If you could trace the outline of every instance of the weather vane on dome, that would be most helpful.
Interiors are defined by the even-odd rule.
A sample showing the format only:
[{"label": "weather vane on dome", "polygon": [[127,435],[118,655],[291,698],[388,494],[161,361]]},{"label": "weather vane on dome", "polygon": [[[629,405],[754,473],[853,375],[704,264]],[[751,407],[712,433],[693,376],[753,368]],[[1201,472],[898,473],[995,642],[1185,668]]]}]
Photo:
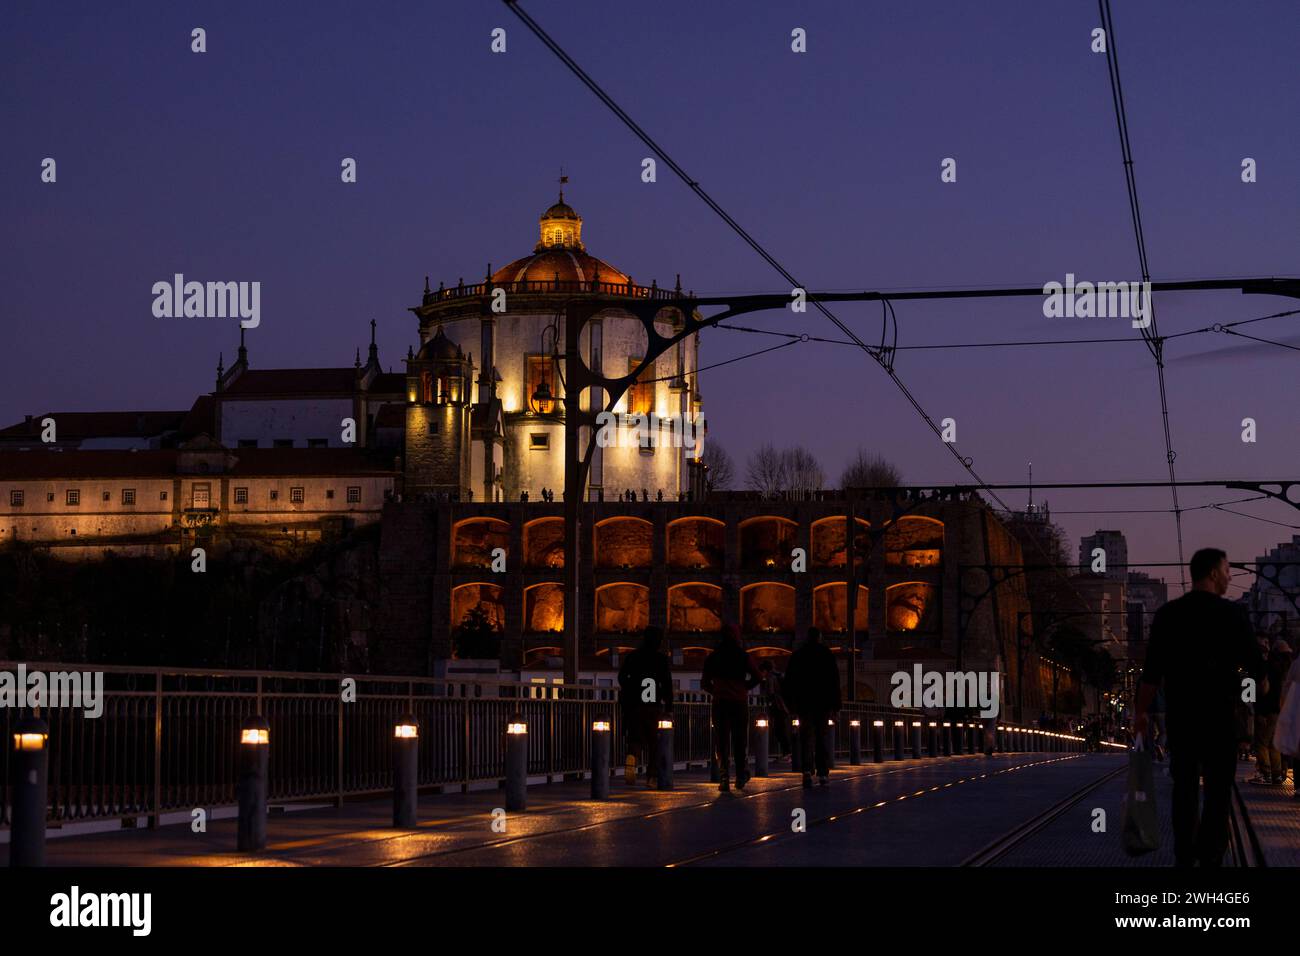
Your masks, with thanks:
[{"label": "weather vane on dome", "polygon": [[563,185],[567,184],[569,180],[567,176],[564,172],[563,166],[561,166],[559,180],[560,188],[559,192],[560,202],[563,202]]}]

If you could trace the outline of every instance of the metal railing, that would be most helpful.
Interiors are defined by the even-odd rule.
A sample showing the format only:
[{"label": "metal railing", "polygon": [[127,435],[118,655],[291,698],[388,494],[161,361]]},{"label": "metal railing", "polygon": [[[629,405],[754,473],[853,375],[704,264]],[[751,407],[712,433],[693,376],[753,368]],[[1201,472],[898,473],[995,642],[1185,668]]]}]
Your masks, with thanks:
[{"label": "metal railing", "polygon": [[[505,778],[504,734],[507,721],[520,714],[529,728],[529,775],[550,780],[589,772],[592,722],[603,719],[611,724],[613,766],[626,758],[621,709],[615,688],[362,675],[100,666],[41,662],[27,665],[31,671],[104,673],[103,712],[95,719],[72,707],[45,708],[42,716],[49,726],[49,820],[52,824],[146,816],[155,824],[160,814],[236,804],[240,724],[258,713],[270,722],[269,799],[273,802],[333,801],[391,790],[392,729],[401,715],[414,714],[420,726],[418,782],[421,787],[460,788]],[[673,705],[675,761],[692,765],[707,764],[712,746],[710,703],[703,692],[679,691]],[[861,719],[865,739],[872,719],[900,717],[900,711],[882,705],[850,703],[840,713],[837,752],[848,753],[848,720]],[[13,784],[8,758],[0,762],[0,826],[8,826]],[[0,707],[0,725],[7,750],[20,711]],[[355,696],[344,701],[344,679],[355,681]],[[763,711],[766,702],[754,696],[751,712]],[[17,663],[0,661],[0,670],[15,670]]]}]

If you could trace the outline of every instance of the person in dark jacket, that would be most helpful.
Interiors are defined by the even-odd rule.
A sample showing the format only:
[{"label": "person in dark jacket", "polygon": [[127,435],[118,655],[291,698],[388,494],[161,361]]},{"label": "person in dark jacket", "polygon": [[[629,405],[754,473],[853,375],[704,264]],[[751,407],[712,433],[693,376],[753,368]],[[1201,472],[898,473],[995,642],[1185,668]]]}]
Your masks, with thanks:
[{"label": "person in dark jacket", "polygon": [[651,626],[644,630],[640,646],[626,655],[619,673],[620,700],[627,744],[626,782],[634,785],[637,775],[638,753],[645,753],[646,787],[653,786],[657,771],[656,762],[657,754],[656,737],[659,718],[672,712],[673,690],[669,657],[660,651],[663,635],[659,628]]},{"label": "person in dark jacket", "polygon": [[736,625],[727,625],[717,646],[706,658],[703,668],[701,686],[714,697],[712,710],[720,778],[719,791],[725,793],[730,791],[730,757],[734,751],[737,785],[742,790],[749,778],[747,746],[748,742],[748,691],[761,681],[760,671],[743,647]]},{"label": "person in dark jacket", "polygon": [[841,706],[840,672],[833,652],[822,643],[818,628],[809,628],[804,643],[790,656],[785,679],[786,703],[799,718],[799,731],[804,787],[811,787],[814,767],[821,786],[828,784],[830,756],[828,749],[829,721]]},{"label": "person in dark jacket", "polygon": [[1285,783],[1287,775],[1285,762],[1280,752],[1273,748],[1273,740],[1281,708],[1282,692],[1291,664],[1290,646],[1280,638],[1272,642],[1265,661],[1265,686],[1261,687],[1255,709],[1254,746],[1257,764],[1257,775],[1247,781],[1252,784],[1263,785],[1280,785]]},{"label": "person in dark jacket", "polygon": [[[1138,692],[1134,732],[1145,741],[1150,741],[1150,714],[1157,690],[1163,684],[1166,704],[1168,745],[1173,790],[1171,803],[1176,866],[1220,867],[1228,844],[1230,800],[1236,769],[1236,705],[1243,693],[1243,674],[1259,679],[1263,667],[1245,609],[1224,599],[1231,573],[1225,552],[1210,548],[1196,551],[1189,563],[1193,589],[1159,608],[1154,618]],[[1202,778],[1205,804],[1200,807]]]}]

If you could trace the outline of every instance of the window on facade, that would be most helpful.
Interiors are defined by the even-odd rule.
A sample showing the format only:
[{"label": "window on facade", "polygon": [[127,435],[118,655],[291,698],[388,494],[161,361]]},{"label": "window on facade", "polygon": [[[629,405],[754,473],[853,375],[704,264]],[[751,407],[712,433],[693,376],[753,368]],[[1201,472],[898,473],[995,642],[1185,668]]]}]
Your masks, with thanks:
[{"label": "window on facade", "polygon": [[328,439],[324,438],[311,438],[307,440],[307,448],[324,448],[328,446]]},{"label": "window on facade", "polygon": [[191,507],[196,509],[203,508],[208,508],[210,505],[210,485],[206,483],[195,483],[192,487],[192,503]]},{"label": "window on facade", "polygon": [[[628,389],[628,402],[627,406],[629,414],[638,415],[650,413],[654,409],[655,389],[654,377],[655,367],[652,362],[641,374],[633,385]],[[629,373],[635,372],[642,359],[632,358],[629,362]]]},{"label": "window on facade", "polygon": [[10,503],[11,507],[21,507],[24,503],[24,491],[20,490],[10,490]]},{"label": "window on facade", "polygon": [[102,501],[106,503],[111,502],[111,492],[107,490],[102,492]]},{"label": "window on facade", "polygon": [[303,487],[291,487],[290,492],[290,503],[303,503],[305,496]]},{"label": "window on facade", "polygon": [[136,503],[136,493],[135,489],[130,488],[122,489],[122,505],[134,506]]},{"label": "window on facade", "polygon": [[160,491],[160,501],[168,501],[168,491]]},{"label": "window on facade", "polygon": [[327,489],[325,493],[326,500],[332,500],[334,497],[334,489]]},{"label": "window on facade", "polygon": [[47,493],[47,503],[53,503],[55,499],[55,495],[51,492],[52,493]]},{"label": "window on facade", "polygon": [[545,433],[530,433],[529,448],[532,450],[549,450],[549,435]]},{"label": "window on facade", "polygon": [[555,358],[551,356],[528,356],[527,375],[525,401],[527,408],[541,414],[552,414],[555,410],[555,399],[534,403],[531,397],[544,382],[551,396],[558,396]]},{"label": "window on facade", "polygon": [[68,489],[66,493],[66,505],[79,505],[80,501],[80,494],[79,489]]},{"label": "window on facade", "polygon": [[274,447],[279,448],[293,448],[293,439],[291,438],[274,439]]},{"label": "window on facade", "polygon": [[257,439],[238,439],[238,448],[255,448],[259,445]]},{"label": "window on facade", "polygon": [[248,504],[248,487],[236,487],[234,490],[234,504]]},{"label": "window on facade", "polygon": [[361,499],[361,486],[349,486],[347,489],[347,503],[360,503]]},{"label": "window on facade", "polygon": [[274,489],[269,492],[269,499],[274,502],[278,500],[278,490]]}]

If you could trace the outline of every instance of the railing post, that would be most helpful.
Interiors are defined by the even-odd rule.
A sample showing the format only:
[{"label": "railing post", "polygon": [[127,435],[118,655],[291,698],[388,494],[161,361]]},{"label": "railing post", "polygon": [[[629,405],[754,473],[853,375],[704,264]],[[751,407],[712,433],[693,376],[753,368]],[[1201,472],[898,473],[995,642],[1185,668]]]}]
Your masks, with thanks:
[{"label": "railing post", "polygon": [[462,697],[463,732],[462,767],[462,784],[463,792],[469,793],[471,741],[471,732],[469,706],[469,697]]},{"label": "railing post", "polygon": [[153,800],[152,811],[149,815],[147,824],[150,829],[155,829],[160,825],[161,803],[162,692],[162,670],[155,670],[155,690],[154,707],[155,711],[154,730],[154,739]]},{"label": "railing post", "polygon": [[335,701],[336,711],[336,792],[335,805],[341,807],[343,802],[344,784],[344,719],[342,694],[340,689],[340,693],[336,695]]}]

